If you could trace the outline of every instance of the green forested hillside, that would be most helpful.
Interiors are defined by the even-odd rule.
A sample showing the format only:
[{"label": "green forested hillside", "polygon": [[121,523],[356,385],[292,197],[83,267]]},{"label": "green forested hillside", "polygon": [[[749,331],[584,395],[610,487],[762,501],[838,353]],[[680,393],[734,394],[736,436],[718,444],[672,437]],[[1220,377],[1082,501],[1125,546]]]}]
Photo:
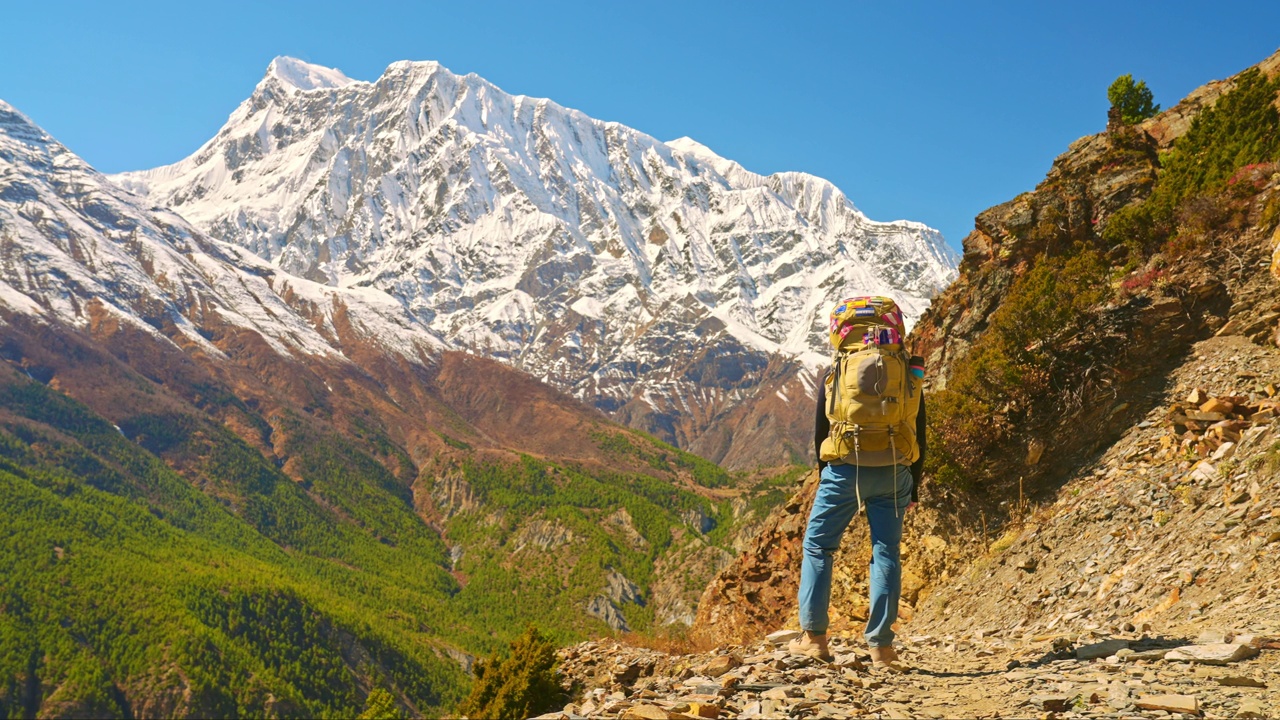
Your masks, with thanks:
[{"label": "green forested hillside", "polygon": [[[86,713],[104,716],[216,715],[349,716],[361,710],[370,689],[388,688],[407,712],[429,715],[457,704],[470,684],[457,652],[488,653],[503,646],[533,622],[562,642],[610,631],[602,621],[581,611],[613,570],[646,588],[657,559],[671,544],[683,512],[730,521],[726,502],[716,503],[652,477],[566,466],[543,460],[465,460],[458,469],[479,503],[433,528],[421,518],[407,485],[356,443],[298,418],[286,441],[291,475],[223,427],[184,410],[139,413],[116,426],[65,395],[6,367],[0,373],[0,717]],[[566,529],[571,539],[561,548],[520,547],[519,534],[534,519]],[[630,515],[637,539],[629,543],[600,519],[622,507]],[[634,629],[650,626],[653,612],[641,598],[624,606]],[[676,450],[656,447],[648,452],[692,463]],[[445,542],[464,549],[460,558],[450,558]]]},{"label": "green forested hillside", "polygon": [[[405,554],[326,516],[297,487],[231,437],[218,437],[209,476],[243,491],[244,514],[264,533],[200,492],[105,421],[57,393],[31,381],[0,389],[0,510],[4,515],[0,591],[0,676],[9,680],[0,698],[0,715],[13,716],[83,710],[104,715],[167,715],[180,706],[201,715],[348,715],[359,710],[370,682],[394,686],[406,702],[424,711],[456,701],[466,682],[462,669],[436,651],[432,636],[393,614],[402,604],[443,626],[453,582],[439,565],[440,551],[425,532],[403,534],[413,550]],[[149,708],[128,707],[126,697],[146,697]]]}]

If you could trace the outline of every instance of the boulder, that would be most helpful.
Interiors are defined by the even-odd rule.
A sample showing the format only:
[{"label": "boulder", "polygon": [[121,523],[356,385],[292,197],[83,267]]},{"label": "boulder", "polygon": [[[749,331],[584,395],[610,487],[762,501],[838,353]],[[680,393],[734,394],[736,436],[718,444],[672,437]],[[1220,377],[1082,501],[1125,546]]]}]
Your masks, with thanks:
[{"label": "boulder", "polygon": [[1166,654],[1165,659],[1173,661],[1183,661],[1202,664],[1217,665],[1224,665],[1255,657],[1259,653],[1258,649],[1250,645],[1242,643],[1209,643],[1209,644],[1185,646],[1173,649]]}]

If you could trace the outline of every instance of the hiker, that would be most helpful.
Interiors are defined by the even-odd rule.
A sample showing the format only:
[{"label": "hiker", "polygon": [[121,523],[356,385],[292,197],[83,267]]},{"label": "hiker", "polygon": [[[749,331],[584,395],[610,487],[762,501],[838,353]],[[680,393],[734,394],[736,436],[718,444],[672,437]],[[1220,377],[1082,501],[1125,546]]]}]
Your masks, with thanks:
[{"label": "hiker", "polygon": [[827,637],[833,556],[852,517],[865,506],[872,544],[872,556],[869,575],[870,608],[865,634],[874,666],[897,672],[905,671],[892,645],[901,587],[900,544],[904,514],[916,504],[925,450],[925,415],[923,397],[923,359],[908,355],[904,347],[905,330],[900,310],[889,297],[865,297],[846,300],[834,306],[830,319],[830,337],[834,352],[832,366],[818,389],[815,436],[820,478],[805,534],[799,596],[799,619],[803,634],[788,645],[791,652],[831,661]]}]

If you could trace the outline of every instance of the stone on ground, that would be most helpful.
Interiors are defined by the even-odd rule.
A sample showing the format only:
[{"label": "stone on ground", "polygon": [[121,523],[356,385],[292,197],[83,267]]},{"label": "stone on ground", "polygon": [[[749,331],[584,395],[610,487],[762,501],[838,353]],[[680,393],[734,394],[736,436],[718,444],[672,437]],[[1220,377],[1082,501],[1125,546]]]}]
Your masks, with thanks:
[{"label": "stone on ground", "polygon": [[1189,713],[1198,715],[1200,711],[1197,698],[1193,696],[1167,694],[1169,695],[1157,695],[1141,696],[1135,703],[1137,708],[1147,710],[1160,710],[1172,713]]},{"label": "stone on ground", "polygon": [[1244,643],[1212,643],[1210,644],[1185,646],[1173,649],[1164,656],[1166,660],[1215,665],[1224,665],[1258,656],[1258,649]]},{"label": "stone on ground", "polygon": [[1070,698],[1064,695],[1039,695],[1031,698],[1031,703],[1034,708],[1048,712],[1064,712],[1068,707],[1070,702]]},{"label": "stone on ground", "polygon": [[780,630],[769,634],[765,639],[770,643],[776,646],[785,644],[799,637],[803,633],[793,630]]},{"label": "stone on ground", "polygon": [[708,676],[714,678],[718,677],[733,669],[739,665],[739,661],[734,657],[729,655],[715,657],[703,667],[703,673]]},{"label": "stone on ground", "polygon": [[1076,657],[1080,660],[1088,660],[1108,657],[1114,654],[1120,650],[1128,648],[1129,642],[1125,640],[1117,639],[1109,639],[1100,642],[1082,646],[1076,649]]},{"label": "stone on ground", "polygon": [[1270,716],[1268,710],[1264,704],[1259,700],[1250,699],[1241,702],[1239,708],[1234,717],[1241,718],[1266,718]]},{"label": "stone on ground", "polygon": [[1266,683],[1251,677],[1243,676],[1223,676],[1215,678],[1220,686],[1242,687],[1267,688]]},{"label": "stone on ground", "polygon": [[655,705],[647,704],[641,704],[631,708],[622,714],[622,720],[672,720],[673,713]]}]

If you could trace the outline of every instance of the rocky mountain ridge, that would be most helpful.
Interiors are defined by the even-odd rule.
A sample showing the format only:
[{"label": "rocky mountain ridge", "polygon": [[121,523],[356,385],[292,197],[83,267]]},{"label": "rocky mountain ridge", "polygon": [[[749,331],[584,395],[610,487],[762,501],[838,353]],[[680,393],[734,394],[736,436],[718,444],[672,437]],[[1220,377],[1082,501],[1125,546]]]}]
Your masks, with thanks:
[{"label": "rocky mountain ridge", "polygon": [[2,248],[4,277],[0,279],[0,298],[13,312],[83,328],[94,322],[115,321],[162,339],[166,330],[176,336],[175,345],[192,345],[217,358],[226,354],[208,340],[209,327],[217,325],[256,333],[279,355],[327,360],[342,359],[339,324],[358,334],[358,338],[410,361],[429,362],[448,346],[437,336],[412,321],[390,296],[357,288],[332,288],[280,273],[247,252],[210,241],[174,213],[161,209],[143,210],[135,204],[136,198],[120,190],[7,104],[0,103],[0,150],[3,160]]},{"label": "rocky mountain ridge", "polygon": [[[333,413],[344,395],[369,407],[412,406],[420,421],[400,417],[393,425],[423,451],[449,449],[438,429],[452,428],[458,439],[485,444],[499,424],[467,378],[499,375],[510,392],[545,413],[582,416],[568,426],[600,421],[600,415],[504,367],[456,351],[409,316],[396,300],[374,289],[326,287],[274,269],[247,252],[208,237],[169,211],[139,207],[136,196],[122,191],[7,104],[0,105],[0,298],[9,326],[82,334],[85,341],[110,344],[115,336],[137,338],[163,352],[184,355],[239,384],[250,384],[237,374],[247,370],[259,373],[258,382],[280,383],[316,407]],[[502,436],[497,446],[558,455],[578,443],[577,435],[551,424],[531,425],[528,433]],[[273,374],[276,365],[292,369]]]},{"label": "rocky mountain ridge", "polygon": [[[954,276],[955,258],[938,233],[916,222],[871,222],[830,182],[802,173],[754,174],[687,138],[665,143],[617,123],[602,122],[548,100],[508,94],[479,77],[455,75],[436,63],[395,62],[375,83],[350,80],[337,71],[280,57],[219,133],[192,156],[168,167],[113,176],[117,183],[181,214],[214,237],[248,249],[279,269],[331,286],[379,288],[400,300],[426,328],[460,346],[508,362],[629,424],[733,467],[782,464],[805,454],[807,443],[791,419],[808,417],[812,386],[804,367],[825,358],[825,324],[828,305],[851,292],[893,294],[912,321]],[[772,422],[768,433],[743,441],[733,431],[753,422]]]}]

